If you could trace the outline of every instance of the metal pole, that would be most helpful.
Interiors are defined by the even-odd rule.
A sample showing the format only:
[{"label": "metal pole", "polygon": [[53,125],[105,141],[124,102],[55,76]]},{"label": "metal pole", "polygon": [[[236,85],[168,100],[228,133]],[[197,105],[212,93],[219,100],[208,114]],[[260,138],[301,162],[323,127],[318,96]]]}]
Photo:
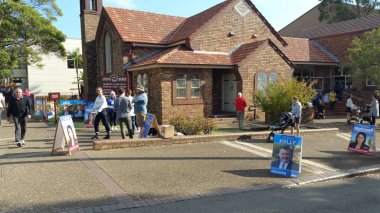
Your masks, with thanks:
[{"label": "metal pole", "polygon": [[80,94],[79,81],[78,71],[78,68],[76,60],[74,60],[74,64],[76,69],[76,78],[77,82],[78,96],[79,98]]}]

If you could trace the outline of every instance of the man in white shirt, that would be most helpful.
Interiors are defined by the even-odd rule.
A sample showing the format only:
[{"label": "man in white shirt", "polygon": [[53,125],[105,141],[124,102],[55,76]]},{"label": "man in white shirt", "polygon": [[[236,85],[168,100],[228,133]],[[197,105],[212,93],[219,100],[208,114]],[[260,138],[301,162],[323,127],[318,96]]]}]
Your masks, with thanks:
[{"label": "man in white shirt", "polygon": [[349,96],[346,103],[346,107],[347,119],[347,123],[350,124],[351,122],[351,115],[354,105],[352,99],[352,94],[349,94]]},{"label": "man in white shirt", "polygon": [[5,96],[4,98],[3,93],[0,92],[0,126],[1,128],[2,113],[2,112],[6,105],[5,104]]},{"label": "man in white shirt", "polygon": [[271,163],[271,167],[280,168],[278,169],[293,170],[298,171],[299,169],[299,165],[292,161],[293,154],[292,151],[291,147],[287,145],[286,145],[282,147],[281,146],[278,156],[279,156],[279,160],[274,161]]}]

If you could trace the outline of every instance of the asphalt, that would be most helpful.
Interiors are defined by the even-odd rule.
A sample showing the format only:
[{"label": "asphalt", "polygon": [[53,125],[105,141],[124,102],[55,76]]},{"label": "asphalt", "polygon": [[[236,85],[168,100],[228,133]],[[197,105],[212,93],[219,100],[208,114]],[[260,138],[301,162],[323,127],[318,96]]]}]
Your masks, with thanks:
[{"label": "asphalt", "polygon": [[[187,200],[198,200],[224,195],[296,186],[379,171],[380,167],[379,154],[368,156],[347,152],[348,140],[352,126],[346,124],[344,118],[317,120],[312,124],[308,124],[309,128],[336,127],[340,129],[339,133],[324,133],[322,128],[320,135],[304,135],[302,175],[298,178],[286,178],[269,173],[272,145],[261,139],[249,138],[244,140],[186,144],[140,147],[99,151],[92,150],[92,142],[90,138],[93,133],[92,129],[77,128],[81,150],[70,156],[66,155],[50,156],[56,127],[42,122],[29,122],[25,146],[19,149],[14,142],[14,126],[5,121],[0,129],[0,212],[104,212],[121,211],[143,207],[149,207]],[[112,138],[120,137],[120,132],[113,132]],[[379,139],[380,133],[378,129],[375,134]]]}]

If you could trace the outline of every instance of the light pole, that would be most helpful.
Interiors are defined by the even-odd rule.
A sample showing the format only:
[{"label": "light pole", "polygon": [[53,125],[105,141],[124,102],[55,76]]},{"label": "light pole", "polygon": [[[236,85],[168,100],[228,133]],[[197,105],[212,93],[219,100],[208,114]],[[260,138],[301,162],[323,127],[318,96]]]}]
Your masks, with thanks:
[{"label": "light pole", "polygon": [[79,82],[78,69],[78,65],[76,60],[74,58],[74,64],[76,71],[76,77],[77,83],[78,95],[78,99],[80,96],[80,91]]}]

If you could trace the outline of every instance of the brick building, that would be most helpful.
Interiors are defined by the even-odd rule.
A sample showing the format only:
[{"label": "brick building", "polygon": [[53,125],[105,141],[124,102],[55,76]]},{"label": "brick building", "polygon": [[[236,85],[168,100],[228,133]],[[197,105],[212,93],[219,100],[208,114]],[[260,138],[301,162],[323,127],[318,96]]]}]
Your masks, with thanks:
[{"label": "brick building", "polygon": [[156,115],[160,123],[167,124],[172,117],[179,113],[186,113],[190,115],[203,115],[207,117],[224,113],[234,112],[234,102],[237,92],[242,91],[249,105],[253,102],[252,97],[253,91],[264,89],[269,82],[274,82],[280,78],[288,78],[292,76],[295,66],[312,66],[316,70],[332,69],[338,62],[322,48],[306,39],[282,38],[273,28],[250,0],[227,0],[191,17],[187,18],[109,7],[102,7],[102,0],[81,0],[82,39],[84,52],[87,56],[84,60],[86,94],[87,98],[94,98],[95,87],[101,84],[102,77],[112,75],[125,76],[128,80],[128,88],[135,88],[138,82],[146,88],[149,100],[148,111]]}]

